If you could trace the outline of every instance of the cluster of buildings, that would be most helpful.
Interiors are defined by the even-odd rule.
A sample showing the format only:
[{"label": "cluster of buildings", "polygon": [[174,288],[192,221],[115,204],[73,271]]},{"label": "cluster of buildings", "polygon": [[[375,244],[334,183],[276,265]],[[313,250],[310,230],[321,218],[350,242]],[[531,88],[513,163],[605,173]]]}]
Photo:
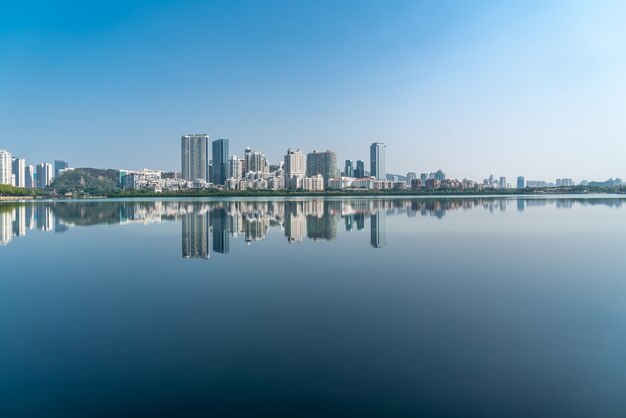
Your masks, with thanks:
[{"label": "cluster of buildings", "polygon": [[282,161],[271,165],[265,154],[259,151],[246,148],[242,158],[230,154],[228,138],[210,141],[208,134],[188,134],[181,137],[181,173],[164,173],[148,169],[139,171],[120,170],[120,187],[131,190],[170,191],[190,189],[257,190],[286,190],[319,191],[331,189],[383,189],[407,187],[407,182],[388,182],[385,166],[385,145],[377,141],[370,146],[370,172],[365,172],[365,163],[360,159],[355,165],[352,160],[346,161],[344,173],[338,168],[336,152],[330,150],[305,153],[299,149],[288,149]]},{"label": "cluster of buildings", "polygon": [[27,164],[25,159],[12,156],[10,152],[0,149],[0,184],[23,188],[46,188],[52,184],[53,179],[69,168],[68,163],[60,160],[55,161],[53,165],[49,163],[40,163],[35,166]]},{"label": "cluster of buildings", "polygon": [[[229,139],[210,140],[208,134],[188,134],[181,137],[181,172],[166,172],[155,170],[119,170],[119,187],[130,190],[147,190],[152,192],[213,189],[232,190],[291,190],[312,191],[337,190],[387,190],[391,189],[434,190],[443,189],[466,190],[500,190],[514,188],[505,177],[495,177],[491,175],[480,183],[467,179],[460,180],[447,178],[442,169],[429,173],[423,173],[418,177],[415,172],[408,172],[405,179],[386,174],[386,145],[377,141],[370,145],[369,171],[366,171],[366,163],[362,160],[345,160],[343,169],[339,169],[336,153],[330,150],[305,153],[299,149],[288,149],[280,162],[271,165],[264,153],[246,147],[242,157],[230,154]],[[7,150],[0,150],[0,184],[29,188],[45,188],[51,185],[54,178],[70,168],[65,161],[58,160],[53,163],[40,163],[35,166],[27,165],[24,158],[14,158]],[[527,180],[522,176],[518,176],[516,189],[573,187],[577,184],[570,178],[559,178],[554,182]],[[599,182],[582,181],[579,185],[606,187],[623,186],[620,178]]]}]

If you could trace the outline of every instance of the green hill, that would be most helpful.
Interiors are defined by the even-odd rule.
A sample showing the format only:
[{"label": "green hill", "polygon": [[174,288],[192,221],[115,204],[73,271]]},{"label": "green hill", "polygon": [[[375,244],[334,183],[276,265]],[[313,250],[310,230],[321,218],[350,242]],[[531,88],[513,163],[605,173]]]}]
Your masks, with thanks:
[{"label": "green hill", "polygon": [[70,193],[77,194],[102,195],[106,195],[120,190],[118,186],[119,170],[107,169],[78,168],[62,173],[59,177],[55,178],[50,188],[56,190],[57,193],[62,194]]}]

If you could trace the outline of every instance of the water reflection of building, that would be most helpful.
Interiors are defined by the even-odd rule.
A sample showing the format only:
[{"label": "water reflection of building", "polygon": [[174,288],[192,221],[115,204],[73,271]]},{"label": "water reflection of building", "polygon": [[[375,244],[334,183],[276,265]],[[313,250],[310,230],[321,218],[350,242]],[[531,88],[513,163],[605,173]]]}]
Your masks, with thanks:
[{"label": "water reflection of building", "polygon": [[281,228],[289,243],[301,242],[307,239],[318,240],[335,240],[338,236],[338,226],[344,226],[347,232],[365,229],[365,223],[370,217],[371,235],[370,244],[377,249],[386,245],[386,216],[403,216],[411,217],[420,215],[441,219],[450,211],[481,209],[498,216],[506,213],[508,204],[519,211],[526,210],[530,211],[550,206],[560,209],[570,209],[576,206],[604,205],[613,208],[623,207],[623,198],[569,198],[565,199],[540,197],[524,198],[500,198],[478,197],[471,198],[371,199],[330,199],[242,200],[203,202],[181,201],[117,202],[68,202],[16,204],[0,206],[0,243],[6,245],[14,238],[26,235],[30,229],[37,228],[42,231],[64,232],[75,226],[140,223],[145,224],[182,220],[183,256],[190,258],[208,258],[211,251],[226,254],[230,252],[230,240],[243,235],[247,243],[264,239],[271,228]]},{"label": "water reflection of building", "polygon": [[12,226],[13,214],[10,212],[0,211],[0,245],[6,245],[10,243],[12,239],[13,235]]},{"label": "water reflection of building", "polygon": [[27,221],[26,208],[24,205],[19,207],[15,208],[13,216],[13,236],[18,237],[26,235],[27,225]]},{"label": "water reflection of building", "polygon": [[284,207],[284,234],[290,243],[294,243],[303,242],[306,237],[307,232],[307,227],[306,218],[303,212],[302,202],[292,201],[286,201]]},{"label": "water reflection of building", "polygon": [[371,215],[371,245],[375,248],[379,248],[383,247],[386,243],[386,219],[387,215],[384,211],[379,211]]},{"label": "water reflection of building", "polygon": [[325,240],[334,240],[337,236],[337,224],[338,216],[331,214],[331,207],[330,202],[327,202],[322,212],[319,216],[315,215],[311,215],[307,216],[306,220],[307,236],[314,240],[322,239]]},{"label": "water reflection of building", "polygon": [[38,230],[43,231],[52,231],[54,222],[54,217],[51,206],[41,204],[36,206],[35,212],[37,227]]},{"label": "water reflection of building", "polygon": [[184,258],[199,258],[208,259],[210,256],[210,225],[208,213],[188,213],[182,216],[182,254]]},{"label": "water reflection of building", "polygon": [[218,208],[209,212],[210,216],[210,224],[213,236],[213,251],[217,253],[224,254],[229,253],[230,245],[229,236],[229,229],[230,223],[228,214],[224,208]]}]

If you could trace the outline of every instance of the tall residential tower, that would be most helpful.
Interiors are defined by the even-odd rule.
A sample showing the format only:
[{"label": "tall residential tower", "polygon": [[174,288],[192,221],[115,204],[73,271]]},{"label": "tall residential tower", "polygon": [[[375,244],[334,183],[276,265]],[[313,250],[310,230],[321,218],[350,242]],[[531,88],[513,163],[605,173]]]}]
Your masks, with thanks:
[{"label": "tall residential tower", "polygon": [[12,185],[13,181],[12,180],[12,155],[8,151],[0,149],[0,184],[8,185]]},{"label": "tall residential tower", "polygon": [[183,178],[189,180],[202,180],[209,181],[209,135],[205,134],[191,134],[182,136],[181,141],[181,169]]},{"label": "tall residential tower", "polygon": [[318,174],[324,176],[324,188],[328,187],[329,179],[336,177],[337,171],[336,153],[328,150],[324,152],[313,151],[307,155],[307,176],[312,177]]},{"label": "tall residential tower", "polygon": [[379,180],[386,180],[385,156],[385,152],[386,146],[382,143],[376,142],[370,145],[370,176],[374,177]]}]

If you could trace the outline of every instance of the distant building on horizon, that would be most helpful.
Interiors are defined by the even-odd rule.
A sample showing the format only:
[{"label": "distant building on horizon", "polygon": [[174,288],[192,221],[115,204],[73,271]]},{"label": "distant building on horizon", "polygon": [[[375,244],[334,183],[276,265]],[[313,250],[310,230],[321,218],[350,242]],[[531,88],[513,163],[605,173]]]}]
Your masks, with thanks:
[{"label": "distant building on horizon", "polygon": [[259,172],[265,174],[269,174],[269,164],[265,155],[261,152],[256,151],[252,150],[249,147],[245,149],[244,156],[244,170],[245,174],[250,173],[257,173]]},{"label": "distant building on horizon", "polygon": [[517,176],[517,189],[524,189],[525,187],[525,179],[523,176],[519,176],[518,178]]},{"label": "distant building on horizon", "polygon": [[221,185],[225,184],[228,177],[229,146],[229,139],[218,139],[212,142],[212,163],[211,182]]},{"label": "distant building on horizon", "polygon": [[499,182],[499,188],[502,189],[506,189],[507,187],[506,177],[500,177]]},{"label": "distant building on horizon", "polygon": [[385,153],[386,147],[383,143],[375,142],[370,145],[370,176],[374,177],[379,180],[386,180]]},{"label": "distant building on horizon", "polygon": [[232,155],[229,160],[228,169],[228,173],[227,178],[240,179],[241,179],[243,175],[242,170],[242,160],[238,159],[237,155]]},{"label": "distant building on horizon", "polygon": [[12,163],[12,169],[14,180],[14,186],[22,188],[26,187],[25,183],[26,181],[26,163],[24,159],[18,158],[13,158]]},{"label": "distant building on horizon", "polygon": [[37,165],[36,170],[36,179],[37,187],[42,189],[47,187],[51,185],[53,176],[53,168],[52,164],[48,163],[42,163]]},{"label": "distant building on horizon", "polygon": [[344,176],[347,177],[355,177],[354,172],[354,164],[352,160],[347,160],[345,161],[344,172]]},{"label": "distant building on horizon", "polygon": [[325,188],[327,188],[330,179],[335,177],[337,169],[336,156],[335,152],[328,150],[323,152],[314,151],[307,155],[307,169],[306,171],[307,177],[313,177],[320,174],[323,178]]},{"label": "distant building on horizon", "polygon": [[299,149],[293,149],[289,148],[284,158],[284,162],[283,166],[284,172],[284,187],[295,190],[302,187],[302,180],[306,174],[306,158],[303,152]]},{"label": "distant building on horizon", "polygon": [[417,174],[414,172],[408,172],[406,176],[406,182],[408,185],[412,185],[413,184],[413,180],[416,180],[417,178]]},{"label": "distant building on horizon", "polygon": [[181,171],[183,179],[190,180],[204,180],[208,182],[210,180],[209,165],[209,134],[190,134],[188,135],[183,135],[181,139]]},{"label": "distant building on horizon", "polygon": [[357,160],[356,163],[356,167],[354,170],[354,177],[359,179],[365,177],[365,164],[363,160]]},{"label": "distant building on horizon", "polygon": [[12,166],[13,162],[12,160],[12,156],[7,150],[0,149],[0,184],[7,185],[12,185],[13,182],[12,177]]},{"label": "distant building on horizon", "polygon": [[34,188],[36,187],[35,178],[35,167],[32,165],[26,165],[25,168],[25,186],[23,187],[30,188]]},{"label": "distant building on horizon", "polygon": [[58,177],[61,171],[66,169],[70,166],[69,165],[67,162],[60,160],[55,160],[54,165],[54,176],[55,178]]}]

